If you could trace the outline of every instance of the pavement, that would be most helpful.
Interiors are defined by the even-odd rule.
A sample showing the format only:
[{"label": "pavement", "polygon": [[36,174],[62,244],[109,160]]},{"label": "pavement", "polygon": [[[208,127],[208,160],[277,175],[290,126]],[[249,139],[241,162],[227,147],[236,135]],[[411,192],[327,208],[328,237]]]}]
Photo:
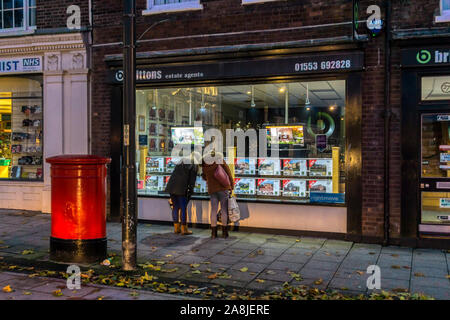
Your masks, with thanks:
[{"label": "pavement", "polygon": [[[206,286],[219,285],[229,288],[237,288],[260,291],[267,291],[280,289],[286,281],[293,286],[302,285],[320,289],[340,291],[346,294],[369,294],[375,291],[367,289],[367,268],[372,265],[379,265],[381,274],[381,290],[399,292],[422,293],[437,299],[450,300],[450,253],[444,250],[420,249],[392,246],[384,247],[380,245],[355,243],[321,238],[284,236],[243,232],[231,232],[228,239],[210,239],[210,231],[205,229],[191,229],[194,234],[190,236],[173,235],[173,227],[153,224],[138,224],[138,264],[162,262],[173,271],[162,273],[163,279],[186,281]],[[32,263],[44,263],[49,261],[50,216],[38,213],[2,210],[0,214],[0,256],[5,261],[17,259],[27,260]],[[93,286],[84,288],[73,297],[67,292],[67,298],[75,298],[91,299],[103,296],[125,298],[146,299],[157,299],[168,296],[143,292],[137,297],[134,291]],[[117,223],[107,223],[108,253],[121,256],[121,225]],[[64,280],[51,284],[49,289],[39,285],[18,289],[36,292],[50,298],[56,298],[50,293],[55,286],[64,286]],[[10,282],[8,277],[22,277],[18,274],[0,273],[0,289]],[[23,296],[23,292],[18,290],[9,297],[26,298],[34,295]],[[0,292],[0,299],[9,294]],[[214,274],[226,275],[221,277],[210,277]],[[179,296],[170,295],[174,299],[183,299]],[[98,268],[99,264],[85,266]],[[52,283],[49,279],[42,279],[43,282]]]},{"label": "pavement", "polygon": [[0,300],[165,300],[183,300],[188,298],[174,295],[155,293],[147,291],[118,288],[93,284],[85,285],[84,283],[79,290],[69,290],[66,281],[58,279],[45,277],[35,277],[31,278],[27,275],[19,273],[7,272],[2,272],[0,275],[0,289],[9,286],[11,292],[0,291]]}]

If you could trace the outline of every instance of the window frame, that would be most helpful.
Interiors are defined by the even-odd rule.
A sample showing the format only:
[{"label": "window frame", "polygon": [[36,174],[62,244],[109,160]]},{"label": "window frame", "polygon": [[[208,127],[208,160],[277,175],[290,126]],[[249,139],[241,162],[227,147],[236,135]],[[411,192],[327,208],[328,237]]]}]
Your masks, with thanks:
[{"label": "window frame", "polygon": [[150,15],[164,13],[171,13],[187,11],[192,11],[203,10],[203,6],[200,2],[200,0],[197,0],[182,2],[166,4],[156,5],[154,3],[155,0],[147,0],[147,9],[143,11],[142,15]]},{"label": "window frame", "polygon": [[435,18],[435,22],[438,23],[450,22],[450,9],[444,10],[443,5],[443,1],[445,0],[440,0],[440,16],[436,16]]},{"label": "window frame", "polygon": [[29,23],[30,13],[30,9],[34,9],[33,8],[37,10],[37,2],[35,6],[30,6],[30,0],[24,0],[24,5],[22,9],[23,11],[23,18],[24,22],[23,27],[3,28],[3,23],[4,21],[3,16],[5,11],[15,11],[15,8],[9,9],[0,9],[0,13],[2,17],[2,23],[0,26],[0,36],[6,34],[17,33],[29,31],[35,32],[33,31],[38,27],[35,25],[30,25]]}]

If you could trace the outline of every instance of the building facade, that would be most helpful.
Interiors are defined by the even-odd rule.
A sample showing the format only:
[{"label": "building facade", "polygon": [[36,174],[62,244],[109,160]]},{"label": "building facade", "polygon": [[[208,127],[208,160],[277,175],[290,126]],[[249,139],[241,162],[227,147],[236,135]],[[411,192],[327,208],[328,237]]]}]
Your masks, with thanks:
[{"label": "building facade", "polygon": [[[44,160],[53,155],[76,153],[89,153],[90,111],[90,91],[88,49],[90,41],[88,1],[61,1],[21,0],[19,1],[3,1],[1,6],[2,22],[0,32],[0,144],[0,207],[10,209],[21,209],[37,211],[50,212],[50,195],[51,187],[49,167]],[[70,4],[77,4],[82,9],[80,29],[72,30],[67,27],[67,9]]]},{"label": "building facade", "polygon": [[[173,167],[173,148],[194,144],[206,146],[210,129],[247,133],[252,129],[263,133],[268,142],[257,141],[258,151],[265,145],[278,149],[280,161],[274,161],[247,147],[244,154],[236,154],[225,146],[216,146],[233,162],[237,194],[243,215],[239,228],[279,233],[319,235],[368,242],[447,247],[449,232],[447,200],[446,163],[448,97],[445,92],[449,73],[448,49],[441,46],[449,36],[448,1],[429,0],[425,1],[252,1],[240,0],[182,1],[178,2],[141,0],[138,4],[137,31],[138,42],[137,71],[137,120],[139,219],[153,221],[170,221],[164,186]],[[120,217],[120,159],[122,140],[121,112],[122,108],[122,48],[121,3],[113,1],[102,1],[94,4],[94,88],[92,122],[98,124],[91,134],[96,153],[112,157],[110,214],[112,219]],[[196,224],[208,224],[209,206],[205,183],[199,179],[196,185],[196,195],[189,209],[189,222]],[[376,23],[377,7],[384,24],[381,33],[371,31],[367,19]]]},{"label": "building facade", "polygon": [[[450,247],[448,164],[450,105],[450,49],[443,45],[450,37],[450,0],[357,1],[253,0],[191,0],[183,1],[137,0],[137,111],[136,118],[139,220],[169,222],[170,215],[164,187],[177,160],[172,150],[210,146],[211,135],[224,136],[223,145],[213,144],[215,150],[223,152],[232,165],[242,217],[238,228],[285,234],[314,235],[357,241],[415,246]],[[113,158],[109,173],[109,218],[119,221],[121,213],[121,153],[123,141],[122,1],[80,1],[82,29],[70,32],[64,27],[69,1],[57,1],[61,7],[37,2],[37,27],[32,36],[21,36],[16,39],[38,39],[39,28],[47,30],[46,37],[80,39],[80,48],[42,49],[42,70],[35,71],[47,79],[47,95],[44,87],[42,101],[59,120],[44,120],[44,131],[55,132],[47,139],[59,139],[57,143],[44,144],[44,156],[65,153],[90,153]],[[209,205],[205,183],[199,178],[189,210],[189,222],[200,225],[209,223]],[[50,188],[44,166],[42,182],[1,181],[2,188],[42,187],[43,193]],[[237,140],[233,135],[247,135],[246,139],[255,142],[242,149],[233,149]],[[74,107],[86,88],[88,100],[81,104],[82,120],[75,117]],[[371,29],[377,23],[378,10],[384,25],[380,33]],[[76,51],[84,57],[82,68],[74,64]],[[36,209],[48,212],[48,195]],[[57,19],[50,19],[49,10],[54,10]],[[14,207],[16,200],[8,203],[0,207]]]}]

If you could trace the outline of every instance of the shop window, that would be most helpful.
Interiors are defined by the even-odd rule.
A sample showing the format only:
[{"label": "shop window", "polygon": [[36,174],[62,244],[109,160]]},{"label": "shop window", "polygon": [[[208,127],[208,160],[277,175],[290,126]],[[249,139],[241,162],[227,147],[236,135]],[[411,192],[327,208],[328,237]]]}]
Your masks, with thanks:
[{"label": "shop window", "polygon": [[440,16],[436,16],[435,18],[435,22],[450,22],[450,0],[441,0],[440,3]]},{"label": "shop window", "polygon": [[1,16],[1,32],[8,32],[21,31],[30,29],[34,29],[36,26],[36,0],[0,0],[1,8],[0,6]]},{"label": "shop window", "polygon": [[450,76],[433,76],[431,77],[423,77],[422,80],[421,99],[424,101],[450,100]]},{"label": "shop window", "polygon": [[148,2],[147,10],[142,13],[145,15],[173,12],[183,11],[202,10],[203,6],[200,4],[200,0],[147,0]]},{"label": "shop window", "polygon": [[17,180],[42,180],[43,174],[43,117],[41,79],[40,77],[0,77],[0,180],[4,179]]},{"label": "shop window", "polygon": [[[223,145],[214,149],[223,153],[233,172],[236,183],[235,191],[239,200],[276,202],[345,204],[345,122],[346,82],[342,80],[328,81],[275,83],[205,87],[151,88],[137,90],[137,134],[139,145],[137,152],[138,166],[138,196],[168,196],[164,190],[171,173],[180,158],[174,151],[181,145],[203,153],[211,147],[208,137],[212,128],[221,133]],[[207,184],[199,176],[195,188],[195,198],[207,199]],[[257,140],[246,139],[243,149],[234,135],[244,134]],[[229,132],[233,134],[231,142],[227,141]]]}]

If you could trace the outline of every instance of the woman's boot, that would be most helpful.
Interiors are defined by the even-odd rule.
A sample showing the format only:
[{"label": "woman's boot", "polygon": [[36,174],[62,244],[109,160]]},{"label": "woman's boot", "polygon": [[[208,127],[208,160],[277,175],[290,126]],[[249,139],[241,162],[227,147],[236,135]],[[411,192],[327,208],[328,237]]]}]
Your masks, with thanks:
[{"label": "woman's boot", "polygon": [[217,238],[217,227],[211,227],[212,232],[211,233],[211,238],[213,239]]},{"label": "woman's boot", "polygon": [[188,230],[188,229],[187,225],[182,225],[181,228],[181,234],[184,235],[192,235],[192,232]]},{"label": "woman's boot", "polygon": [[228,238],[229,234],[228,236],[228,226],[222,226],[222,234],[223,238],[226,238],[224,239]]},{"label": "woman's boot", "polygon": [[174,223],[174,233],[177,234],[181,233],[181,224],[179,223]]}]

